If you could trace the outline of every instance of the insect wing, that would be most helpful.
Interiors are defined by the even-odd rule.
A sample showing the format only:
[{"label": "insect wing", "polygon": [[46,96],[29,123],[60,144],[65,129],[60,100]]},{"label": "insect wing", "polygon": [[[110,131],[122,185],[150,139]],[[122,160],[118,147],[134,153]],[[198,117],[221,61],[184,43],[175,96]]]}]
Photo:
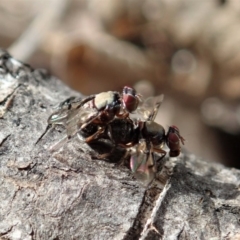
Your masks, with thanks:
[{"label": "insect wing", "polygon": [[49,150],[51,151],[49,152],[53,152],[56,151],[62,147],[64,146],[64,145],[68,140],[67,136],[64,137],[57,142],[52,145]]},{"label": "insect wing", "polygon": [[68,137],[71,137],[75,135],[80,129],[82,125],[83,124],[87,122],[91,119],[92,119],[97,115],[97,111],[95,109],[91,108],[85,108],[81,107],[81,108],[70,110],[70,113],[69,111],[66,123],[66,128]]},{"label": "insect wing", "polygon": [[141,141],[134,150],[132,149],[134,152],[131,157],[130,162],[130,167],[134,174],[135,173],[139,170],[137,169],[141,168],[142,169],[146,162],[146,153],[145,155],[144,151],[146,148],[146,143],[145,141]]},{"label": "insect wing", "polygon": [[48,123],[54,125],[66,125],[66,124],[70,110],[74,108],[77,108],[78,105],[73,105],[74,103],[72,102],[76,102],[81,103],[81,100],[83,99],[79,98],[78,99],[75,97],[70,97],[68,98],[62,102],[55,108],[57,108],[57,112],[56,110],[53,114],[52,113],[48,119]]},{"label": "insect wing", "polygon": [[158,110],[163,100],[164,96],[162,93],[161,95],[154,97],[147,98],[146,100],[142,102],[134,113],[130,114],[131,118],[140,120],[145,121],[154,121],[155,118],[158,112]]},{"label": "insect wing", "polygon": [[162,94],[158,96],[148,100],[152,103],[151,104],[153,107],[152,111],[149,113],[147,121],[154,121],[154,119],[155,119],[159,109],[164,98],[164,95]]},{"label": "insect wing", "polygon": [[70,97],[65,100],[59,104],[58,109],[68,109],[72,108],[72,103],[74,102],[78,102],[82,100],[82,98],[80,98],[76,99],[78,98],[73,96],[71,97]]},{"label": "insect wing", "polygon": [[48,119],[48,124],[57,125],[65,125],[67,120],[68,114],[68,110],[66,109],[63,109],[59,110],[50,115],[50,117]]},{"label": "insect wing", "polygon": [[151,150],[147,149],[147,145],[145,141],[141,141],[135,149],[135,151],[132,155],[130,161],[130,167],[136,177],[146,184],[148,184],[153,180],[155,171],[154,164],[153,154]]}]

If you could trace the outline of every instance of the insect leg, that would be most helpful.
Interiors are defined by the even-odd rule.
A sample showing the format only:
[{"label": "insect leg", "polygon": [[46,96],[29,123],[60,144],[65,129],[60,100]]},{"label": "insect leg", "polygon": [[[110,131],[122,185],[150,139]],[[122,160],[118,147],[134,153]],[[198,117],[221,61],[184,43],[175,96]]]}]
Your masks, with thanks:
[{"label": "insect leg", "polygon": [[76,106],[76,108],[80,108],[81,107],[86,103],[91,100],[95,98],[96,95],[91,95],[83,99],[81,98],[75,101],[72,101],[71,104],[77,104],[79,101],[79,105]]},{"label": "insect leg", "polygon": [[154,148],[153,146],[153,151],[159,153],[164,154],[164,157],[166,155],[166,151],[160,148]]},{"label": "insect leg", "polygon": [[115,145],[111,150],[110,152],[102,154],[98,154],[97,157],[100,159],[105,159],[111,155],[114,151],[116,147]]},{"label": "insect leg", "polygon": [[123,112],[125,113],[117,113],[116,116],[120,118],[125,119],[129,117],[129,113],[127,112]]},{"label": "insect leg", "polygon": [[81,125],[80,129],[84,129],[86,127],[94,121],[99,117],[99,114],[95,115],[97,116],[92,117],[84,123]]},{"label": "insect leg", "polygon": [[100,135],[104,133],[105,129],[105,127],[100,127],[100,128],[97,132],[90,136],[85,139],[86,144],[87,143],[90,143],[95,140],[99,139]]},{"label": "insect leg", "polygon": [[153,151],[159,153],[163,155],[158,159],[158,161],[164,158],[166,154],[166,151],[162,149],[158,148],[154,148],[153,146]]},{"label": "insect leg", "polygon": [[35,143],[36,146],[44,136],[52,126],[51,124],[48,124],[45,130],[37,140]]},{"label": "insect leg", "polygon": [[117,145],[123,148],[130,148],[136,145],[136,143],[134,142],[130,142],[126,144],[122,144],[120,143]]}]

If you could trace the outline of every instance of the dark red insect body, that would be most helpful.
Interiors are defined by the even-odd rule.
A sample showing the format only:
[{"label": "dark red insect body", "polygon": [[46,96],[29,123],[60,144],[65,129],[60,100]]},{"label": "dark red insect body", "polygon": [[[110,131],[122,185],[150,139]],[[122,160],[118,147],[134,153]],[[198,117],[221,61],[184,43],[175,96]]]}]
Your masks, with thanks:
[{"label": "dark red insect body", "polygon": [[173,125],[171,126],[170,126],[168,131],[166,135],[166,143],[170,150],[169,154],[171,158],[172,157],[175,157],[179,155],[181,151],[181,147],[180,144],[182,143],[184,146],[184,138],[180,135],[178,127],[177,127]]},{"label": "dark red insect body", "polygon": [[125,86],[123,89],[122,100],[124,107],[129,113],[133,112],[137,109],[139,102],[140,97],[139,96],[136,92],[132,87]]}]

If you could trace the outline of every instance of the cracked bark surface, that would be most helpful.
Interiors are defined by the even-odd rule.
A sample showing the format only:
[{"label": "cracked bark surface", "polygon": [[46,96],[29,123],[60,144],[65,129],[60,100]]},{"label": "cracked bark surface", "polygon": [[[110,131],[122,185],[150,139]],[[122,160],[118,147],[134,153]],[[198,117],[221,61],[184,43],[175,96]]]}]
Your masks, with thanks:
[{"label": "cracked bark surface", "polygon": [[116,166],[115,162],[121,157],[120,153],[114,155],[110,162],[100,161],[94,159],[95,150],[82,142],[74,138],[57,151],[50,153],[49,148],[65,135],[64,128],[58,127],[52,128],[39,140],[47,127],[47,120],[57,104],[76,93],[65,86],[55,78],[47,75],[44,71],[34,70],[15,60],[5,52],[1,50],[0,55],[0,197],[0,239],[141,239],[240,239],[240,170],[230,169],[215,163],[209,163],[189,153],[184,153],[178,158],[166,158],[161,162],[155,181],[147,188],[134,178],[130,170],[123,166]]}]

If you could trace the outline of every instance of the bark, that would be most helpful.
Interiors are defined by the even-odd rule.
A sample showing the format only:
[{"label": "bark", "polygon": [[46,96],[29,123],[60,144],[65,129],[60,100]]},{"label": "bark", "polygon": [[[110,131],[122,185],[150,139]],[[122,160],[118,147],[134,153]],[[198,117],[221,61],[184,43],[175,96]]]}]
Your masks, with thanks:
[{"label": "bark", "polygon": [[159,170],[153,183],[147,187],[134,177],[127,167],[115,165],[122,156],[120,151],[113,155],[109,162],[95,159],[97,145],[90,147],[76,138],[71,139],[62,148],[53,152],[49,151],[50,147],[65,135],[64,128],[58,127],[50,129],[43,135],[48,126],[47,119],[54,110],[54,106],[68,97],[77,94],[52,77],[40,70],[33,70],[29,67],[15,60],[5,52],[0,51],[0,108],[1,112],[0,129],[0,239],[130,239],[237,239],[240,235],[240,170],[230,169],[215,163],[209,163],[189,153],[185,153],[177,158],[165,158],[159,166]]}]

